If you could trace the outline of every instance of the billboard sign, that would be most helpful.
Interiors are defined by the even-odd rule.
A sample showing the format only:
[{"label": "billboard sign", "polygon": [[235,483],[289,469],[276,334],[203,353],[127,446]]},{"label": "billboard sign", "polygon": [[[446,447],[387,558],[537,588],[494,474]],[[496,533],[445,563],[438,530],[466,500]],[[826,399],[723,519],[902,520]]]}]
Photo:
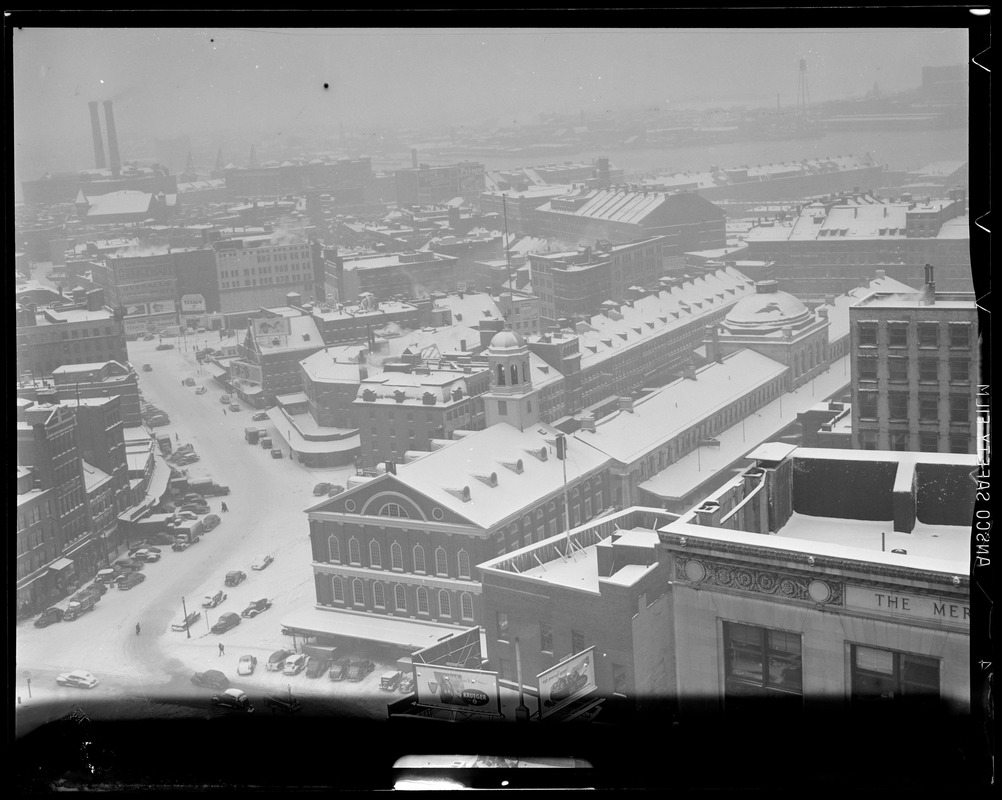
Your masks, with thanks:
[{"label": "billboard sign", "polygon": [[150,315],[165,314],[172,314],[176,313],[176,303],[172,300],[166,300],[162,301],[154,301],[149,303],[149,311]]},{"label": "billboard sign", "polygon": [[500,699],[497,673],[484,671],[414,663],[415,688],[418,705],[500,714]]},{"label": "billboard sign", "polygon": [[290,333],[290,324],[288,319],[284,317],[269,317],[265,318],[259,318],[251,320],[252,327],[255,338],[259,337],[264,338],[277,335],[284,335],[288,336]]},{"label": "billboard sign", "polygon": [[412,657],[414,663],[446,666],[455,666],[468,669],[479,669],[482,663],[481,639],[479,626],[475,626],[468,629],[449,636],[444,637],[438,642],[414,653]]},{"label": "billboard sign", "polygon": [[182,313],[191,313],[204,312],[206,309],[206,304],[204,296],[200,294],[187,294],[182,296],[181,301]]},{"label": "billboard sign", "polygon": [[131,317],[148,316],[149,312],[147,304],[143,303],[127,305],[124,308],[124,316],[127,318]]},{"label": "billboard sign", "polygon": [[540,718],[547,716],[597,688],[594,664],[594,646],[568,658],[551,668],[537,675],[540,703]]}]

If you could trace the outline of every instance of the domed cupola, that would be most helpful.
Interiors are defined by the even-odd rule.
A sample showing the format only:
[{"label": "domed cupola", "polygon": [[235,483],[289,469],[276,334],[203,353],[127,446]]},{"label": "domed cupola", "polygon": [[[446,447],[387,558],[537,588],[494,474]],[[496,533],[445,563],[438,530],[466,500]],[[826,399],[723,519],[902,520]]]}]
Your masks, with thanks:
[{"label": "domed cupola", "polygon": [[791,294],[779,290],[776,280],[756,282],[756,294],[744,298],[735,304],[726,316],[723,325],[735,333],[770,333],[788,326],[797,328],[810,323],[814,318],[812,312],[797,298]]}]

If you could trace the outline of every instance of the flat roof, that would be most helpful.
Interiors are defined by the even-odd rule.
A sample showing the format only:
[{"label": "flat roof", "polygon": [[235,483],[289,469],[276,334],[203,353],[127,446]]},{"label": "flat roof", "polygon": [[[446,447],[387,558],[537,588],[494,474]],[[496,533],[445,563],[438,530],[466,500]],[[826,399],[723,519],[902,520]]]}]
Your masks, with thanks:
[{"label": "flat roof", "polygon": [[445,636],[450,636],[466,629],[460,626],[440,625],[413,620],[405,620],[377,614],[361,614],[349,611],[314,606],[301,608],[287,613],[278,621],[282,627],[317,635],[340,636],[400,646],[414,651],[434,645]]},{"label": "flat roof", "polygon": [[936,292],[934,304],[929,305],[925,303],[923,292],[913,291],[907,293],[899,292],[890,293],[884,292],[874,292],[862,298],[855,304],[856,308],[866,307],[950,309],[965,309],[972,310],[977,308],[976,293],[956,292]]}]

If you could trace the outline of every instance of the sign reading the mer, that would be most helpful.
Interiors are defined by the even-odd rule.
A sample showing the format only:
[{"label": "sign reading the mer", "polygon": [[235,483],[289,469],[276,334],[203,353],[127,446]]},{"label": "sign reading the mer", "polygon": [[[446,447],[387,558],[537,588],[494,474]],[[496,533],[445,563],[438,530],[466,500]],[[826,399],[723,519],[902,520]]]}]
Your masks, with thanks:
[{"label": "sign reading the mer", "polygon": [[846,585],[845,602],[846,607],[888,613],[957,625],[970,626],[970,609],[969,604],[938,598],[901,594],[873,589],[875,588]]}]

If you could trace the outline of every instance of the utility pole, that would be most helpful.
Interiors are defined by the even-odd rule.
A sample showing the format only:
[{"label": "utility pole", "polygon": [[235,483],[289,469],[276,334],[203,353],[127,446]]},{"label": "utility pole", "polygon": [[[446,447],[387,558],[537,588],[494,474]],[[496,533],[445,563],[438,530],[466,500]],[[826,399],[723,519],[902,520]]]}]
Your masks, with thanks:
[{"label": "utility pole", "polygon": [[529,710],[524,701],[524,689],[522,675],[522,668],[521,664],[519,638],[515,637],[514,644],[515,650],[516,668],[519,696],[519,704],[515,710],[515,722],[529,722]]},{"label": "utility pole", "polygon": [[563,489],[565,520],[565,525],[567,536],[568,550],[569,548],[570,540],[569,536],[570,530],[569,503],[567,489],[566,463],[567,449],[566,436],[561,433],[556,437],[556,445],[557,457],[562,461],[563,473]]},{"label": "utility pole", "polygon": [[190,639],[191,637],[190,630],[190,626],[188,623],[188,617],[187,615],[184,596],[182,596],[182,605],[184,616],[184,621],[187,638]]},{"label": "utility pole", "polygon": [[[508,229],[506,207],[506,195],[502,194],[504,222],[505,252],[507,273],[508,277],[509,292],[513,292],[513,288],[510,258],[510,243]],[[514,297],[512,293],[512,306],[514,302]],[[506,319],[507,322],[511,321]]]}]

